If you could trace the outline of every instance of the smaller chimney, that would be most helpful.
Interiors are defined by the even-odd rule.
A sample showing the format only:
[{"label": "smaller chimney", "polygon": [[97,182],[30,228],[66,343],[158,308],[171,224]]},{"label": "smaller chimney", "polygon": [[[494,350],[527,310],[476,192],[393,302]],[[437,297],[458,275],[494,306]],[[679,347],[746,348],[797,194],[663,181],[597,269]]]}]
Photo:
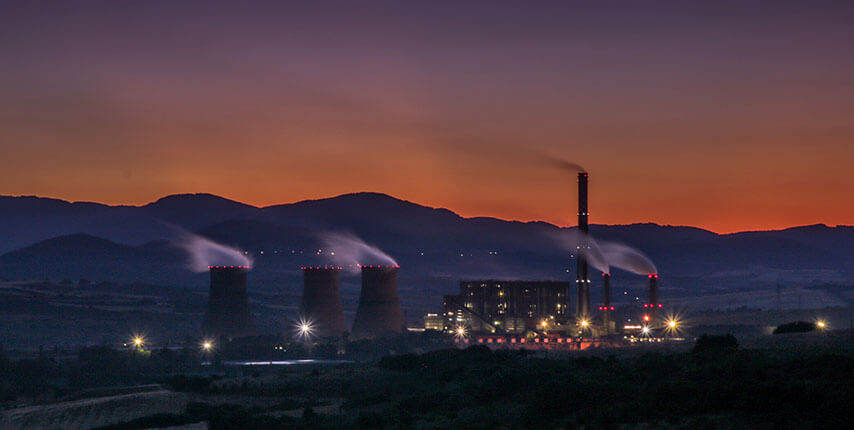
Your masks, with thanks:
[{"label": "smaller chimney", "polygon": [[610,281],[611,277],[610,273],[603,273],[603,309],[603,324],[605,328],[605,334],[608,335],[612,334],[611,329],[611,313],[612,309],[611,302],[611,288]]},{"label": "smaller chimney", "polygon": [[649,287],[648,308],[649,322],[652,323],[655,321],[656,310],[662,306],[658,302],[658,289],[657,284],[658,274],[649,274]]}]

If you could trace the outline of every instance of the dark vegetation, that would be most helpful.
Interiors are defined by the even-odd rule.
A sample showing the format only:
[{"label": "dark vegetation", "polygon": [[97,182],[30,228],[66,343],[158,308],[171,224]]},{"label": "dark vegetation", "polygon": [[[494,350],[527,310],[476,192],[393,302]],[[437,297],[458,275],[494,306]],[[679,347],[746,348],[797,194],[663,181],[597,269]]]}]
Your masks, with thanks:
[{"label": "dark vegetation", "polygon": [[[158,382],[172,390],[192,394],[193,400],[182,414],[157,414],[105,428],[155,428],[207,421],[212,429],[348,428],[591,428],[612,429],[636,426],[703,429],[726,428],[765,429],[846,428],[854,417],[854,394],[850,383],[854,378],[854,360],[850,336],[837,345],[809,347],[795,353],[778,350],[743,350],[733,336],[700,336],[691,352],[648,351],[642,355],[544,358],[541,354],[523,351],[491,351],[484,346],[388,356],[370,364],[353,364],[297,369],[262,369],[243,375],[191,374],[181,368],[182,354],[164,351],[145,354],[99,348],[83,349],[75,360],[67,362],[44,358],[10,361],[1,353],[3,395],[24,395],[47,389],[62,392],[89,386]],[[244,404],[222,404],[221,397],[271,400],[263,407]],[[284,415],[275,411],[296,411]]]},{"label": "dark vegetation", "polygon": [[795,322],[787,323],[779,326],[774,329],[773,334],[799,333],[815,331],[817,328],[815,323],[802,321],[797,321]]}]

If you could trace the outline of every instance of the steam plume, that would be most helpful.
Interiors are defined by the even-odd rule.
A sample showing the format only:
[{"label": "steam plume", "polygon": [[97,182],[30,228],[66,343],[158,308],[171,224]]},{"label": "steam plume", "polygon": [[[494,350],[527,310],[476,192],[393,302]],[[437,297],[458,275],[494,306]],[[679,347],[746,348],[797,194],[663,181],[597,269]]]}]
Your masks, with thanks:
[{"label": "steam plume", "polygon": [[252,260],[242,252],[240,250],[223,245],[194,234],[185,232],[181,240],[175,244],[188,252],[190,259],[190,269],[196,272],[203,272],[208,270],[208,266],[216,265],[225,266],[251,266]]},{"label": "steam plume", "polygon": [[320,234],[320,239],[329,258],[336,264],[343,266],[347,266],[349,269],[357,271],[359,265],[398,265],[396,261],[390,256],[378,248],[368,244],[358,237],[351,233],[337,232],[325,232]]},{"label": "steam plume", "polygon": [[600,248],[600,244],[590,236],[574,229],[572,230],[562,230],[552,233],[548,233],[550,237],[557,242],[561,249],[573,253],[583,255],[591,266],[604,273],[610,273],[610,266],[608,260]]},{"label": "steam plume", "polygon": [[646,274],[657,273],[656,266],[647,256],[640,251],[628,245],[596,239],[577,230],[561,230],[561,231],[549,234],[559,245],[563,250],[583,255],[591,266],[604,273],[609,273],[612,266],[637,274]]},{"label": "steam plume", "polygon": [[650,274],[657,273],[657,269],[653,262],[645,255],[638,250],[627,245],[617,243],[600,241],[599,246],[602,252],[609,263],[614,266],[636,274]]}]

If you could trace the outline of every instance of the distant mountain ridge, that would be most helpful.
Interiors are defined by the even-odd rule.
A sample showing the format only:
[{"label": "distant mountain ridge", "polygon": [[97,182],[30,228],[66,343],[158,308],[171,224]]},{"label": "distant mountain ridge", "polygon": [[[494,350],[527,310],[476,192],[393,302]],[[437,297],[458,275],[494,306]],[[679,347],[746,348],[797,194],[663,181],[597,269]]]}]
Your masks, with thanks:
[{"label": "distant mountain ridge", "polygon": [[[111,206],[94,203],[72,203],[56,199],[0,196],[0,279],[81,278],[147,282],[204,287],[206,276],[188,271],[186,254],[172,243],[185,232],[193,232],[245,251],[255,259],[252,287],[300,293],[299,266],[324,262],[315,252],[322,247],[318,234],[325,231],[351,232],[395,257],[402,266],[401,291],[404,301],[434,300],[437,295],[453,292],[459,280],[481,277],[527,279],[574,279],[575,261],[548,236],[561,229],[549,223],[509,221],[486,217],[464,218],[449,210],[424,206],[378,193],[356,193],[259,208],[208,194],[184,194],[168,196],[143,206]],[[592,236],[631,245],[653,258],[663,276],[662,287],[673,289],[672,294],[688,295],[718,289],[768,288],[778,284],[844,283],[854,280],[854,227],[816,225],[795,227],[783,230],[719,234],[700,228],[649,224],[591,225]],[[642,278],[616,270],[614,280],[642,288]],[[344,282],[349,295],[358,288],[352,279]]]}]

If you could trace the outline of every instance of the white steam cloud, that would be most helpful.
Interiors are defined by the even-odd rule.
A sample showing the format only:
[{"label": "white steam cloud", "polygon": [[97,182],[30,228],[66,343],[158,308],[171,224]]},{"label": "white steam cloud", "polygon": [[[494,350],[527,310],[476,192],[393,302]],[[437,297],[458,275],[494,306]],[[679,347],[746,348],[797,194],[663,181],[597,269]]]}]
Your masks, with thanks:
[{"label": "white steam cloud", "polygon": [[653,262],[645,255],[638,250],[630,246],[618,243],[599,241],[599,247],[604,256],[611,265],[636,274],[652,274],[657,273],[657,269]]},{"label": "white steam cloud", "polygon": [[190,269],[196,272],[203,272],[208,270],[208,266],[251,266],[252,260],[240,250],[223,245],[197,235],[189,233],[184,233],[182,239],[175,244],[186,251],[190,258],[189,265]]},{"label": "white steam cloud", "polygon": [[600,248],[600,244],[590,236],[583,233],[578,230],[561,230],[553,233],[549,233],[550,237],[557,242],[561,249],[576,254],[583,255],[591,266],[604,273],[610,273],[610,267],[609,262]]},{"label": "white steam cloud", "polygon": [[657,273],[657,269],[653,262],[642,252],[628,245],[596,239],[577,230],[563,230],[555,233],[550,233],[550,237],[557,241],[561,248],[572,253],[583,255],[591,266],[604,273],[610,273],[610,267],[616,267],[637,274],[648,274]]},{"label": "white steam cloud", "polygon": [[334,263],[357,271],[359,265],[389,265],[398,266],[397,262],[390,256],[375,246],[367,244],[363,240],[351,233],[335,232],[325,232],[318,235],[324,246],[323,252]]}]

